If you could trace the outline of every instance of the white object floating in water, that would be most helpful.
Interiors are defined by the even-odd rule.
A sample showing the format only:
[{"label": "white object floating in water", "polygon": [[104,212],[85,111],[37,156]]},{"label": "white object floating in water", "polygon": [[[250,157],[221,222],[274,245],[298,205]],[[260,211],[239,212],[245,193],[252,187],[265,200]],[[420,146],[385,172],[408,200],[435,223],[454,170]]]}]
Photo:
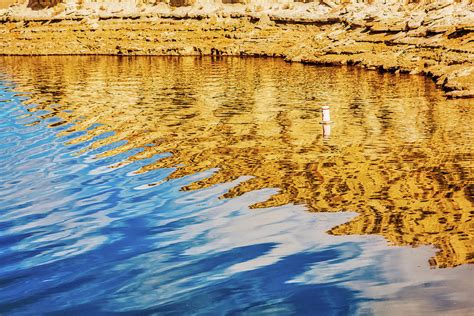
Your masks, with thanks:
[{"label": "white object floating in water", "polygon": [[329,124],[333,122],[330,119],[330,110],[329,106],[322,106],[322,124]]}]

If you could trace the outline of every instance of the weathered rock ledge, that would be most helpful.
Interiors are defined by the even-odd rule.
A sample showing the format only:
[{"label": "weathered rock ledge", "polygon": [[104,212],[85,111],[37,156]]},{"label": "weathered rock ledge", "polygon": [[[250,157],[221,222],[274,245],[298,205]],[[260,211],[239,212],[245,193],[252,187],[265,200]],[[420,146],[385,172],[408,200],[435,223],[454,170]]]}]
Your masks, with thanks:
[{"label": "weathered rock ledge", "polygon": [[263,56],[282,57],[289,61],[330,65],[357,65],[369,69],[399,73],[424,74],[433,78],[437,84],[445,90],[448,97],[457,98],[474,97],[474,9],[471,3],[445,5],[433,4],[420,10],[402,14],[380,16],[373,9],[357,14],[345,7],[331,10],[313,12],[307,4],[298,4],[296,8],[276,11],[266,10],[247,10],[238,5],[220,10],[185,8],[125,13],[97,12],[88,15],[83,12],[56,12],[52,8],[33,15],[23,15],[6,10],[0,16],[0,55],[64,55],[86,54],[109,55],[214,55]]}]

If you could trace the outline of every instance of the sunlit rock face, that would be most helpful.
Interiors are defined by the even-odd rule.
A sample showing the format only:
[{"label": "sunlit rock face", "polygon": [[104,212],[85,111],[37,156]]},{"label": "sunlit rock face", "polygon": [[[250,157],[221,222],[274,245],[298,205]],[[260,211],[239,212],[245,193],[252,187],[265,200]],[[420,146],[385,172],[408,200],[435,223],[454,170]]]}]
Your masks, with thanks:
[{"label": "sunlit rock face", "polygon": [[[474,98],[474,43],[472,39],[474,28],[474,6],[466,1],[457,3],[448,1],[402,3],[398,1],[385,1],[338,3],[327,1],[306,3],[287,1],[254,0],[243,3],[232,3],[209,0],[172,0],[168,3],[139,1],[105,2],[72,1],[56,4],[35,2],[0,10],[0,55],[202,55],[261,56],[282,57],[289,61],[329,65],[354,65],[391,72],[403,72],[428,75],[453,98]],[[38,10],[31,7],[47,8]]]},{"label": "sunlit rock face", "polygon": [[[105,154],[114,155],[138,148],[144,150],[128,160],[146,159],[160,153],[171,153],[167,157],[141,168],[140,172],[161,168],[175,168],[170,178],[176,178],[215,168],[219,169],[213,176],[186,186],[182,190],[192,190],[234,180],[244,176],[252,177],[227,193],[226,197],[236,197],[248,192],[264,188],[277,188],[279,192],[266,201],[253,206],[257,208],[295,203],[304,205],[312,212],[356,211],[360,215],[348,223],[333,228],[330,232],[337,235],[375,234],[384,236],[391,244],[408,246],[435,245],[440,251],[430,261],[431,266],[450,267],[473,262],[473,140],[472,123],[474,114],[468,101],[447,101],[431,82],[421,77],[386,75],[347,68],[322,68],[286,63],[277,60],[189,58],[163,59],[159,58],[53,57],[27,59],[3,57],[0,70],[13,78],[21,91],[31,92],[31,99],[25,104],[32,112],[42,109],[50,110],[43,119],[55,116],[61,118],[60,124],[73,124],[66,134],[89,128],[87,134],[71,142],[78,143],[91,140],[105,132],[114,131],[114,135],[92,143],[91,147],[96,148],[126,139],[126,144]],[[321,105],[330,105],[333,124],[328,127],[320,124],[320,110]],[[110,167],[120,169],[127,162]]]},{"label": "sunlit rock face", "polygon": [[[375,0],[113,0],[111,1],[97,0],[9,0],[5,0],[0,2],[4,6],[19,4],[26,4],[28,8],[36,10],[53,7],[60,3],[66,4],[77,9],[88,8],[94,8],[98,4],[105,8],[106,7],[116,8],[120,6],[140,8],[144,6],[153,6],[162,3],[170,4],[172,7],[191,6],[197,3],[200,4],[216,5],[227,4],[239,4],[260,6],[261,9],[268,5],[281,4],[287,5],[293,3],[311,3],[324,6],[333,9],[339,9],[347,6],[354,5],[358,6],[363,5],[379,6],[379,10],[388,8],[398,10],[420,9],[420,6],[428,7],[435,5],[442,6],[446,4],[463,2],[460,0],[409,0],[397,1]],[[466,1],[472,4],[471,0]]]}]

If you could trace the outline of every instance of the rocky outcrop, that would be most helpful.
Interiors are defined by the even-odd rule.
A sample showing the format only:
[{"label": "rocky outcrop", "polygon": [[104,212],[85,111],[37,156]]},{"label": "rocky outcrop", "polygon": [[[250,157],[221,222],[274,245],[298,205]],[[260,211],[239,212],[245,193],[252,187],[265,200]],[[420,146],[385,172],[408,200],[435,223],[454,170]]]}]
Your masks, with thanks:
[{"label": "rocky outcrop", "polygon": [[[352,65],[383,72],[422,74],[430,77],[445,90],[448,98],[474,98],[474,9],[470,2],[451,3],[440,1],[422,4],[393,2],[388,5],[360,3],[337,4],[334,0],[314,3],[275,2],[268,1],[228,4],[199,1],[193,3],[177,0],[167,3],[130,5],[126,2],[86,4],[79,8],[67,3],[60,3],[50,8],[38,10],[19,6],[2,11],[0,18],[0,55],[196,55],[261,56],[282,57],[286,61],[330,65]],[[283,192],[258,206],[273,206],[294,202],[303,203],[313,210],[355,209],[361,214],[351,222],[332,229],[331,234],[381,234],[396,245],[436,245],[441,251],[429,262],[434,266],[449,267],[472,262],[472,230],[470,208],[472,186],[454,187],[455,174],[464,174],[457,164],[444,165],[447,140],[454,137],[443,135],[439,142],[433,142],[429,152],[407,152],[404,144],[390,153],[390,161],[418,161],[420,157],[430,159],[424,173],[415,180],[411,168],[404,169],[402,164],[393,168],[394,176],[387,176],[386,170],[361,167],[371,159],[354,160],[354,149],[349,146],[343,152],[347,160],[340,160],[336,164],[328,159],[309,167],[311,179],[307,179],[307,174],[271,176],[285,169],[262,155],[257,157],[264,167],[260,172],[254,165],[246,165],[245,154],[259,155],[250,148],[236,151],[229,160],[229,152],[222,153],[229,145],[220,143],[203,159],[201,150],[195,150],[196,140],[186,134],[180,138],[179,151],[157,167],[172,167],[185,161],[187,167],[179,168],[176,177],[192,173],[219,165],[222,169],[218,176],[198,185],[206,186],[224,180],[233,179],[242,174],[254,174],[257,180],[251,180],[228,194],[230,198],[245,191],[268,187],[280,187]],[[140,115],[145,118],[142,131],[121,127],[120,120],[138,116],[123,116],[119,108],[96,105],[81,97],[82,105],[63,96],[60,103],[75,107],[69,121],[92,114],[93,121],[109,122],[122,138],[143,143],[131,143],[137,148],[153,142],[147,123],[157,119],[155,110]],[[176,137],[183,126],[176,124],[179,128],[168,143],[160,138],[162,152],[169,152],[176,147]],[[323,173],[329,178],[318,188],[326,198],[321,199],[308,195]],[[441,187],[449,185],[451,191],[445,197],[442,190],[431,189],[429,199],[420,200],[420,193],[430,186]],[[350,177],[340,177],[341,169],[356,163],[355,169],[366,171],[350,173]],[[363,191],[356,196],[344,188],[353,183],[362,183]],[[67,63],[58,67],[73,73],[82,68],[76,64],[68,67]],[[368,202],[374,194],[393,196],[393,200],[385,199]],[[209,130],[209,139],[222,135],[221,128]],[[196,166],[198,160],[203,163],[221,161],[211,166]],[[50,80],[66,81],[67,75],[62,75]],[[242,131],[242,139],[248,139],[246,126]],[[239,139],[224,138],[223,142],[233,143]],[[305,166],[306,160],[302,159],[295,166]],[[75,84],[70,84],[69,91],[75,91]],[[461,113],[451,121],[463,119]],[[233,162],[226,169],[225,161]],[[353,185],[354,193],[361,186]],[[58,103],[55,95],[51,104]],[[388,186],[390,179],[398,179]],[[111,70],[105,67],[104,75]],[[300,137],[307,134],[299,132]]]},{"label": "rocky outcrop", "polygon": [[375,70],[424,74],[433,78],[440,87],[447,91],[447,97],[456,98],[474,97],[474,7],[470,1],[455,2],[441,1],[414,3],[394,1],[366,1],[372,3],[347,3],[343,1],[320,1],[308,3],[287,1],[250,1],[245,4],[231,2],[174,0],[169,2],[143,1],[104,2],[48,0],[38,3],[31,1],[0,11],[0,54],[37,55],[70,54],[167,55],[243,55],[278,56],[294,62],[339,65],[356,65]]}]

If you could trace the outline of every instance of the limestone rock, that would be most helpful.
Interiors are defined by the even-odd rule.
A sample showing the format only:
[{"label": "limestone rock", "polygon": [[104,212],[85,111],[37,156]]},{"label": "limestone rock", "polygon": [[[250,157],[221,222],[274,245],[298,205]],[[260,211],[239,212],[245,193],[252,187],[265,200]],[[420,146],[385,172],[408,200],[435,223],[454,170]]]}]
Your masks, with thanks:
[{"label": "limestone rock", "polygon": [[474,98],[474,90],[457,90],[455,91],[451,91],[446,93],[446,96],[449,98]]}]

